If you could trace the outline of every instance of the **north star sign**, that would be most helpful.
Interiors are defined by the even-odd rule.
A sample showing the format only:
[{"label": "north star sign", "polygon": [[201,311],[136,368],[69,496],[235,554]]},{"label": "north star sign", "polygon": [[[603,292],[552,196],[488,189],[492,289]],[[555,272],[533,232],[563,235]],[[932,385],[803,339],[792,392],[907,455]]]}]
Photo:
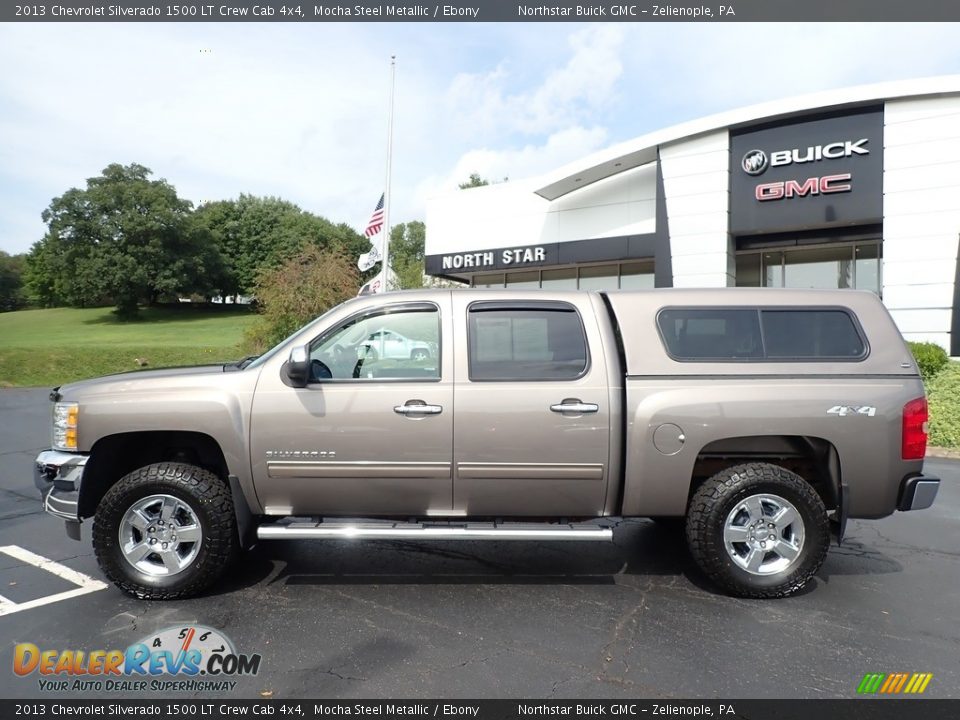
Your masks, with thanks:
[{"label": "north star sign", "polygon": [[523,248],[507,249],[496,251],[483,251],[467,253],[460,253],[442,256],[442,270],[471,268],[476,269],[487,269],[496,267],[497,254],[500,253],[500,264],[506,266],[519,264],[542,263],[546,261],[546,249],[541,246]]}]

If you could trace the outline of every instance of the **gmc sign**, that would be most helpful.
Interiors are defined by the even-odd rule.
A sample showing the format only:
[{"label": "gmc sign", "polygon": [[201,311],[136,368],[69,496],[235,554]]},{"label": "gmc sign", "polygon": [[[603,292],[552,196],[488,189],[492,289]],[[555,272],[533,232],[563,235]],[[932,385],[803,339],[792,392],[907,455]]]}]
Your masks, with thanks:
[{"label": "gmc sign", "polygon": [[789,199],[795,197],[812,196],[833,193],[851,192],[852,188],[850,182],[853,176],[849,173],[833,175],[828,175],[820,177],[811,177],[801,183],[795,180],[791,180],[760,184],[755,187],[755,196],[758,201]]}]

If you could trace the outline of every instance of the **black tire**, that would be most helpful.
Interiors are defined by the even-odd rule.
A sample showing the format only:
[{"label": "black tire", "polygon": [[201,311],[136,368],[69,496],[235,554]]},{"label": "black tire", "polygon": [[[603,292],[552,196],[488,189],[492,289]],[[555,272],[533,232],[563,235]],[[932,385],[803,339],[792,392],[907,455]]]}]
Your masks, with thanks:
[{"label": "black tire", "polygon": [[411,351],[411,361],[423,361],[429,359],[430,355],[429,351],[422,349],[415,349]]},{"label": "black tire", "polygon": [[[209,470],[182,463],[159,463],[146,466],[129,473],[108,490],[100,502],[94,518],[93,545],[101,570],[122,591],[139,599],[160,600],[178,599],[196,595],[217,580],[237,553],[238,545],[236,523],[232,498],[228,484]],[[168,575],[156,575],[141,571],[126,558],[121,548],[121,525],[126,512],[138,502],[157,494],[172,497],[188,506],[198,521],[202,534],[192,561],[183,569]]]},{"label": "black tire", "polygon": [[[815,490],[801,477],[781,467],[765,463],[749,463],[735,466],[718,473],[704,482],[693,495],[688,511],[686,534],[690,551],[697,564],[712,581],[731,595],[749,598],[773,598],[789,596],[802,588],[823,564],[829,545],[829,524],[824,503]],[[784,569],[766,574],[755,574],[740,566],[728,550],[724,538],[724,531],[728,516],[742,502],[753,496],[764,494],[775,496],[792,504],[802,522],[803,540],[800,551]],[[741,548],[749,552],[747,541],[732,545],[735,551]]]}]

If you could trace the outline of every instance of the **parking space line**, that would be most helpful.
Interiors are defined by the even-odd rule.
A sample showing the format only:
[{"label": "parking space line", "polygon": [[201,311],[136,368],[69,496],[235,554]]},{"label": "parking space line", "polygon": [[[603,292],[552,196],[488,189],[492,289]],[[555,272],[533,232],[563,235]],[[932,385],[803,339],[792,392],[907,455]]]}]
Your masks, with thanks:
[{"label": "parking space line", "polygon": [[107,584],[16,545],[0,546],[0,552],[21,561],[53,574],[80,587],[74,589],[21,603],[14,602],[0,595],[0,616],[6,615],[30,609],[97,591],[107,588]]}]

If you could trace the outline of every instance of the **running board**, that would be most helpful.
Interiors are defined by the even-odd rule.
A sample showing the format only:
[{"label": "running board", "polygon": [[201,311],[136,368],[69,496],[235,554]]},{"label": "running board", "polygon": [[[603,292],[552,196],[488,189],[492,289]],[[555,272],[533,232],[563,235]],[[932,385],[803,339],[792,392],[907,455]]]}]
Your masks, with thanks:
[{"label": "running board", "polygon": [[310,521],[272,523],[259,526],[257,530],[257,539],[352,539],[463,540],[533,540],[610,541],[613,537],[613,528],[587,523],[553,524],[519,523],[463,523],[459,524],[392,522],[352,522],[332,521],[318,522]]}]

